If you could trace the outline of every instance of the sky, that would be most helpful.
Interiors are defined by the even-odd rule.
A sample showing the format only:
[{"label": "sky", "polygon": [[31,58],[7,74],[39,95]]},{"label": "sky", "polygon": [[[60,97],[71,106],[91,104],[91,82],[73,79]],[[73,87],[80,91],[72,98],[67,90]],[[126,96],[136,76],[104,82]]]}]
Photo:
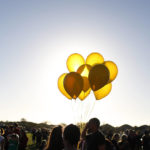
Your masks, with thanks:
[{"label": "sky", "polygon": [[[99,118],[102,124],[108,123],[114,126],[119,126],[125,124],[129,124],[135,126],[146,124],[150,125],[150,98],[149,100],[150,71],[149,67],[150,63],[150,28],[150,0],[106,0],[108,1],[100,0],[57,0],[53,1],[47,0],[43,1],[39,0],[32,0],[20,1],[15,0],[11,1],[0,1],[0,120],[7,121],[19,121],[22,117],[29,121],[38,122],[43,122],[47,121],[54,124],[64,123],[68,124],[76,121],[76,118],[82,119],[76,115],[86,115],[87,120],[93,117]],[[92,92],[83,104],[78,100],[79,104],[75,104],[62,95],[57,86],[57,81],[60,75],[64,73],[68,73],[66,62],[68,56],[74,53],[80,53],[85,59],[91,52],[97,52],[103,55],[105,60],[112,60],[117,64],[119,72],[117,77],[112,84],[112,91],[107,97],[97,102]],[[87,110],[91,113],[88,115],[82,110]]]}]

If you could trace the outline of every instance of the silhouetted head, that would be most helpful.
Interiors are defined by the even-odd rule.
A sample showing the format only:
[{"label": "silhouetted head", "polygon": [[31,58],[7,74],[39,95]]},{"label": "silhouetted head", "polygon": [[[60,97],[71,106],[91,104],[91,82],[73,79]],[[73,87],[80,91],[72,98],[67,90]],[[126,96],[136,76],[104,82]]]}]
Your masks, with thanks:
[{"label": "silhouetted head", "polygon": [[64,146],[63,144],[62,133],[62,127],[60,126],[56,126],[58,127],[53,128],[52,132],[51,132],[47,147],[46,146],[46,150],[62,150]]},{"label": "silhouetted head", "polygon": [[98,130],[99,129],[100,123],[99,119],[95,118],[93,118],[89,120],[88,124],[88,128],[89,132],[94,132]]},{"label": "silhouetted head", "polygon": [[54,127],[51,133],[51,138],[55,138],[62,137],[62,127],[60,126],[56,127]]},{"label": "silhouetted head", "polygon": [[129,138],[132,139],[134,139],[136,135],[136,132],[134,130],[130,130],[129,134]]},{"label": "silhouetted head", "polygon": [[116,132],[113,136],[113,140],[118,141],[119,141],[119,134],[117,133]]},{"label": "silhouetted head", "polygon": [[130,130],[126,129],[125,134],[128,135],[129,135],[129,131]]},{"label": "silhouetted head", "polygon": [[77,145],[80,139],[80,129],[75,125],[71,124],[67,126],[66,127],[64,130],[64,135],[63,133],[64,139],[64,144],[66,148],[68,146],[77,147]]},{"label": "silhouetted head", "polygon": [[122,138],[122,142],[128,141],[127,140],[127,135],[123,134],[121,140]]}]

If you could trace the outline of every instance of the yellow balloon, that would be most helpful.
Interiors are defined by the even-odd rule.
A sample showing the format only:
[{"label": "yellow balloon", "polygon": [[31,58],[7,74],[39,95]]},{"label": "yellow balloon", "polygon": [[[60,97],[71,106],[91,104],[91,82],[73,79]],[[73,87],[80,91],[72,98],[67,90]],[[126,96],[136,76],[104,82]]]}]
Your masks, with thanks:
[{"label": "yellow balloon", "polygon": [[108,69],[110,73],[109,82],[112,82],[116,77],[118,73],[118,69],[117,66],[114,62],[110,61],[105,61],[104,64]]},{"label": "yellow balloon", "polygon": [[91,88],[90,88],[85,92],[82,90],[79,96],[79,99],[83,101],[90,93],[91,92]]},{"label": "yellow balloon", "polygon": [[104,59],[102,55],[98,53],[92,53],[90,54],[89,54],[86,60],[86,64],[88,64],[92,66],[97,65],[95,64],[100,64],[104,63]]},{"label": "yellow balloon", "polygon": [[91,66],[86,64],[85,64],[81,66],[80,66],[77,71],[82,77],[83,79],[83,89],[80,94],[79,97],[80,100],[84,100],[90,93],[91,90],[90,85],[88,78],[89,72],[91,68]]},{"label": "yellow balloon", "polygon": [[81,66],[80,66],[77,71],[81,76],[88,77],[90,69],[93,68],[89,65],[85,64]]},{"label": "yellow balloon", "polygon": [[85,61],[83,57],[79,54],[75,53],[75,54],[70,55],[67,60],[67,67],[70,72],[76,72],[79,67],[84,64],[85,64]]},{"label": "yellow balloon", "polygon": [[108,83],[109,79],[109,71],[105,65],[101,64],[96,64],[98,65],[93,66],[90,71],[89,74],[88,78],[89,80],[90,85],[93,91],[96,91],[100,89]]},{"label": "yellow balloon", "polygon": [[58,79],[58,87],[61,93],[69,99],[72,99],[70,95],[68,94],[64,88],[64,84],[63,84],[65,76],[68,74],[66,73],[62,74]]},{"label": "yellow balloon", "polygon": [[89,81],[87,77],[82,77],[83,79],[83,91],[85,92],[89,90],[90,86],[90,85]]},{"label": "yellow balloon", "polygon": [[73,72],[71,72],[67,74],[64,79],[64,88],[69,95],[74,99],[76,99],[80,94],[83,89],[84,82],[82,77],[79,73]]},{"label": "yellow balloon", "polygon": [[102,88],[96,91],[94,91],[94,93],[96,100],[99,100],[105,97],[110,93],[112,88],[112,84],[110,83],[106,85]]}]

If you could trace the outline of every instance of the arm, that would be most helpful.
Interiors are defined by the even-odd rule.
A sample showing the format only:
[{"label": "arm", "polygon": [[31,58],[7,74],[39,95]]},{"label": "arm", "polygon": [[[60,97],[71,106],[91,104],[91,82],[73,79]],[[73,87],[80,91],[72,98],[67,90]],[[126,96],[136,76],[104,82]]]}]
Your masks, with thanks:
[{"label": "arm", "polygon": [[88,128],[88,123],[87,123],[83,131],[82,132],[81,136],[83,140],[84,138],[84,141],[86,137],[86,133]]}]

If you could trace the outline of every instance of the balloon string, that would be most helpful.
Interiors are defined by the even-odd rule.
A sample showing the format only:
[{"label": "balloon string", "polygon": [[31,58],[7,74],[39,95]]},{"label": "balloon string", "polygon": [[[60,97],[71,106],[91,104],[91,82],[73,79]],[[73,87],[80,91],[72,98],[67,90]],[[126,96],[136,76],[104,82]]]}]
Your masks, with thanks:
[{"label": "balloon string", "polygon": [[96,101],[95,99],[91,109],[88,113],[89,113],[88,116],[90,116],[95,106]]},{"label": "balloon string", "polygon": [[81,112],[80,110],[81,116],[80,127],[81,133],[83,130],[84,118],[85,118],[84,111],[84,102],[83,101],[79,101],[81,102],[80,107],[81,105]]},{"label": "balloon string", "polygon": [[85,121],[87,121],[87,119],[89,115],[88,116],[90,108],[90,103],[89,106],[88,104],[86,108],[87,108],[85,111]]},{"label": "balloon string", "polygon": [[73,105],[73,100],[71,100],[71,106],[73,114],[73,119],[75,122],[75,118]]},{"label": "balloon string", "polygon": [[73,115],[73,119],[75,124],[77,123],[77,119],[75,113],[76,104],[76,100],[72,99],[71,101],[73,101],[71,103]]},{"label": "balloon string", "polygon": [[79,112],[76,110],[79,109],[78,102],[77,98],[75,101],[75,108],[74,113],[76,117],[75,125],[76,124],[78,123]]},{"label": "balloon string", "polygon": [[95,106],[95,99],[93,103],[93,101],[90,100],[92,99],[87,99],[84,101],[79,100],[81,99],[75,99],[77,100],[72,99],[71,106],[72,106],[73,116],[74,122],[75,124],[79,123],[81,127],[82,130],[82,126],[84,122],[85,123],[93,110]]},{"label": "balloon string", "polygon": [[86,103],[88,104],[86,108],[87,108],[85,111],[85,121],[88,121],[89,117],[91,114],[95,106],[95,99],[94,102],[90,100],[90,101]]}]

